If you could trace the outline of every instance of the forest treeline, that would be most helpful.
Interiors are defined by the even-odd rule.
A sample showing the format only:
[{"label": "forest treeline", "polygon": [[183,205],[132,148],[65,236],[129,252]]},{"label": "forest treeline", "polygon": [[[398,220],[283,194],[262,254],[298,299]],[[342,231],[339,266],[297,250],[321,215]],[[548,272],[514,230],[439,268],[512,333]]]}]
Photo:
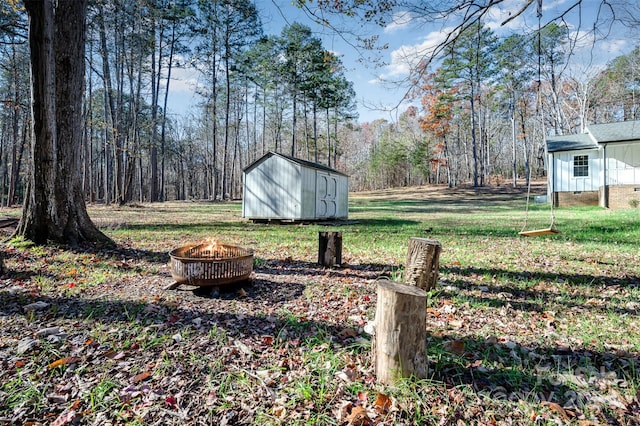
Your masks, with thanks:
[{"label": "forest treeline", "polygon": [[[327,165],[349,174],[351,190],[432,183],[485,185],[497,181],[517,185],[544,174],[544,135],[580,132],[587,124],[638,118],[639,48],[613,60],[603,69],[579,68],[572,64],[572,44],[568,27],[552,23],[531,34],[515,34],[502,39],[479,22],[469,27],[444,49],[437,63],[421,64],[410,83],[412,106],[399,113],[397,122],[383,119],[359,124],[356,109],[356,96],[341,59],[304,25],[293,22],[276,35],[265,34],[256,5],[249,0],[97,0],[90,2],[86,46],[86,78],[84,90],[82,164],[83,184],[87,202],[120,203],[170,200],[239,198],[243,168],[271,150]],[[17,2],[2,2],[0,20],[0,201],[5,207],[23,202],[31,136],[27,18]],[[200,103],[191,111],[178,111],[169,104],[176,68],[197,70],[199,83],[193,90]]]}]

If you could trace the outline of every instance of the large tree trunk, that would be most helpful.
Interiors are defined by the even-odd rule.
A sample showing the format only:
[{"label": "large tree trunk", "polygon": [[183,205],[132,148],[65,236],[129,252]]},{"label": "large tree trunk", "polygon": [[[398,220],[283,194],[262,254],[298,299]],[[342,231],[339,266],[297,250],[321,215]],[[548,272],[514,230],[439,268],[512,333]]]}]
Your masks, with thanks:
[{"label": "large tree trunk", "polygon": [[30,18],[29,39],[31,59],[34,140],[32,145],[29,189],[23,210],[23,215],[16,233],[37,243],[45,243],[49,240],[74,244],[86,241],[98,241],[109,242],[108,238],[97,229],[88,216],[82,190],[81,161],[82,125],[82,104],[84,76],[85,22],[87,0],[25,0],[24,4]]}]

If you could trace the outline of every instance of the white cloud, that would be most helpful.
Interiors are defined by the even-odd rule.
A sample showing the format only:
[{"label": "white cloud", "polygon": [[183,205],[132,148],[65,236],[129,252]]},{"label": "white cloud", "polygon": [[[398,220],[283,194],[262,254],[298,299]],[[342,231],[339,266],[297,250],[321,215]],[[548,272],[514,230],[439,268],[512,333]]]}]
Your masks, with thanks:
[{"label": "white cloud", "polygon": [[594,35],[592,31],[580,30],[580,31],[571,31],[568,38],[572,41],[569,47],[571,47],[576,51],[589,51],[600,56],[620,55],[626,53],[631,46],[628,40],[619,38],[610,38],[602,39],[594,38]]},{"label": "white cloud", "polygon": [[197,88],[199,74],[195,69],[188,67],[184,68],[172,68],[172,74],[170,90],[177,92],[184,92],[193,93],[196,86]]},{"label": "white cloud", "polygon": [[445,41],[449,33],[456,29],[453,27],[448,27],[438,31],[431,31],[420,43],[412,45],[403,45],[394,50],[390,54],[390,63],[386,68],[384,73],[379,76],[378,81],[400,78],[408,76],[412,70],[414,70],[421,60],[429,58],[433,55],[435,49]]},{"label": "white cloud", "polygon": [[[613,39],[599,40],[594,43],[592,35],[585,32],[580,32],[572,52],[571,66],[585,69],[592,68],[603,69],[608,62],[621,55],[628,53],[633,46],[628,40],[622,39]],[[572,36],[576,36],[575,32]]]},{"label": "white cloud", "polygon": [[568,3],[568,0],[552,0],[550,1],[546,0],[548,1],[542,3],[542,7],[543,13],[546,11],[554,11],[561,7],[562,7]]},{"label": "white cloud", "polygon": [[[535,7],[530,6],[523,13],[518,16],[514,17],[516,13],[520,12],[527,2],[522,0],[507,0],[490,9],[483,20],[484,25],[497,33],[506,32],[511,32],[514,30],[520,30],[531,25],[531,13],[535,14]],[[509,19],[508,24],[502,24]]]},{"label": "white cloud", "polygon": [[392,22],[385,27],[384,30],[385,33],[392,33],[406,28],[412,23],[413,19],[413,15],[407,11],[402,12],[396,12],[392,18]]},{"label": "white cloud", "polygon": [[196,69],[189,66],[182,68],[173,68],[170,85],[168,111],[180,115],[184,115],[195,111],[194,107],[202,99],[195,93],[198,86],[202,84],[199,80],[200,75]]},{"label": "white cloud", "polygon": [[633,46],[630,44],[628,39],[613,39],[611,40],[604,40],[599,43],[599,50],[606,52],[612,55],[613,57],[622,55],[627,53],[632,50]]}]

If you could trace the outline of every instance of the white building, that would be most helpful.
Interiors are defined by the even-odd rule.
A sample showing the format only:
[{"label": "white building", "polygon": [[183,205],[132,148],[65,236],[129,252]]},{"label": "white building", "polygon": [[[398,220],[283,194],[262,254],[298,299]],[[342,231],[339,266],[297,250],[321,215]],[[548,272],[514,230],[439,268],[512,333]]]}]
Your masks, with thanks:
[{"label": "white building", "polygon": [[548,137],[546,142],[549,158],[548,189],[555,206],[590,205],[598,205],[611,208],[627,208],[640,206],[640,121],[628,121],[624,122],[590,125],[583,134]]},{"label": "white building", "polygon": [[335,219],[346,219],[348,215],[348,176],[326,166],[273,152],[269,152],[243,170],[243,193],[242,216],[255,221],[279,220],[284,221],[305,221]]}]

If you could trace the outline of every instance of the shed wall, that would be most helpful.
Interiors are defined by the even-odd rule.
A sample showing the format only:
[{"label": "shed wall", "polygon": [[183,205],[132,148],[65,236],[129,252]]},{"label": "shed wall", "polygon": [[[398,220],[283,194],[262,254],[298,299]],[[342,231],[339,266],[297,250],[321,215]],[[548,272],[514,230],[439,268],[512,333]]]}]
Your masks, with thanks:
[{"label": "shed wall", "polygon": [[302,211],[303,199],[301,186],[303,182],[301,166],[276,156],[271,156],[251,169],[250,172],[244,174],[243,217],[266,219],[297,219],[301,217]]},{"label": "shed wall", "polygon": [[338,176],[338,184],[336,202],[337,200],[337,208],[336,217],[345,219],[348,218],[348,197],[349,191],[348,178],[345,176]]},{"label": "shed wall", "polygon": [[348,178],[345,176],[325,171],[316,170],[316,202],[315,200],[316,210],[315,214],[317,218],[348,218]]}]

